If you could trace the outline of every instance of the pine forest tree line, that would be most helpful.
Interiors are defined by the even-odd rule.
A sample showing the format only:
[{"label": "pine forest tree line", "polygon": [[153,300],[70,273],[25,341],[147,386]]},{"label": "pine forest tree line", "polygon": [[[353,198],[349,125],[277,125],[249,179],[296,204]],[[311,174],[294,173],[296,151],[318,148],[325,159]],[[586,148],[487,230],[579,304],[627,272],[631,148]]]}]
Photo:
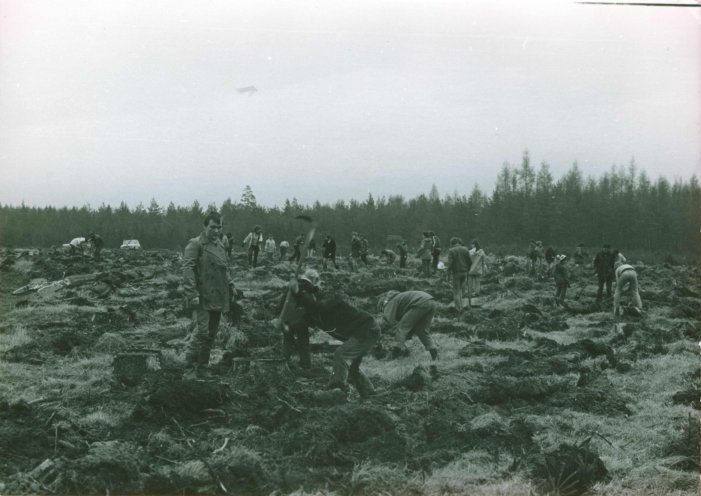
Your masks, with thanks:
[{"label": "pine forest tree line", "polygon": [[441,198],[435,186],[426,194],[408,200],[400,195],[376,198],[371,194],[364,200],[338,201],[334,204],[301,205],[296,199],[286,200],[283,207],[266,208],[259,205],[251,188],[246,185],[239,203],[227,198],[220,206],[213,204],[204,207],[196,201],[187,207],[170,204],[164,208],[153,199],[147,207],[141,204],[131,209],[123,201],[116,209],[109,205],[65,208],[0,205],[0,245],[21,247],[49,247],[68,242],[71,238],[97,232],[104,238],[106,247],[116,247],[125,239],[139,239],[144,248],[180,249],[201,230],[204,211],[215,208],[223,215],[223,232],[231,232],[238,245],[254,225],[262,225],[265,236],[271,232],[277,242],[285,239],[291,242],[304,227],[293,217],[301,212],[311,215],[319,224],[319,241],[328,231],[337,239],[340,254],[347,254],[351,232],[356,231],[366,235],[372,248],[386,247],[388,234],[402,236],[415,248],[423,230],[432,230],[442,238],[446,247],[451,236],[461,236],[467,241],[477,236],[485,246],[525,246],[532,238],[557,247],[570,248],[581,242],[590,247],[597,247],[604,241],[621,248],[691,254],[698,252],[701,223],[701,189],[696,175],[687,180],[659,178],[653,182],[632,164],[627,167],[615,167],[598,178],[584,177],[576,162],[558,181],[554,179],[546,162],[537,169],[531,166],[528,152],[524,152],[520,166],[502,165],[492,195],[485,194],[476,185],[469,195],[449,194]]}]

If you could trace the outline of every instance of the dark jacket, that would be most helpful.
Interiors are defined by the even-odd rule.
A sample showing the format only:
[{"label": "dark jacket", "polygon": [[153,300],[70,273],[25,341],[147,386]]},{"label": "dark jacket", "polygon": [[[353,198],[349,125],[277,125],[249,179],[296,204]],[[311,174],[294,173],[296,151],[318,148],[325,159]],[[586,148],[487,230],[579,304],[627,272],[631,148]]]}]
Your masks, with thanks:
[{"label": "dark jacket", "polygon": [[608,252],[600,251],[596,256],[593,262],[593,266],[596,272],[600,276],[613,276],[614,272],[614,268],[613,267],[615,259],[613,252]]},{"label": "dark jacket", "polygon": [[373,332],[377,332],[377,327],[373,316],[366,312],[358,309],[342,299],[340,295],[334,294],[319,295],[314,299],[305,299],[302,303],[316,325],[340,341],[345,341],[353,337],[362,340],[367,339]]},{"label": "dark jacket", "polygon": [[293,300],[293,306],[288,311],[286,315],[282,315],[283,322],[290,326],[302,324],[308,326],[311,322],[311,318],[307,311],[307,307],[313,307],[316,300],[316,296],[318,292],[318,288],[314,287],[310,282],[302,279],[298,279],[298,291],[292,294],[289,290],[284,292],[281,300],[278,305],[277,313],[281,315],[289,293]]},{"label": "dark jacket", "polygon": [[569,285],[568,274],[567,268],[561,263],[555,265],[553,270],[553,274],[556,285],[560,286],[561,285],[565,285],[565,286]]},{"label": "dark jacket", "polygon": [[467,274],[471,267],[471,259],[468,248],[463,245],[458,244],[451,247],[448,252],[448,272],[451,274]]},{"label": "dark jacket", "polygon": [[351,240],[351,255],[356,258],[360,256],[361,253],[362,243],[359,237],[353,237]]},{"label": "dark jacket", "polygon": [[336,241],[332,238],[327,238],[324,242],[322,246],[323,252],[323,256],[326,258],[333,258],[336,253]]},{"label": "dark jacket", "polygon": [[555,260],[556,254],[555,250],[551,247],[548,247],[545,252],[545,258],[546,262],[551,263]]},{"label": "dark jacket", "polygon": [[401,244],[397,244],[397,248],[401,257],[406,257],[408,252],[407,247],[405,243],[399,243]]}]

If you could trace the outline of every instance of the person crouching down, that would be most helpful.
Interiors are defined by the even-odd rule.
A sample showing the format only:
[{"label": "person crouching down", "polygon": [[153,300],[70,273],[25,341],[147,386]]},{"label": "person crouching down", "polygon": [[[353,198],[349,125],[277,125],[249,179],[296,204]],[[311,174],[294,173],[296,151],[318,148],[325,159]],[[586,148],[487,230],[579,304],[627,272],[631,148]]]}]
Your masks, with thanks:
[{"label": "person crouching down", "polygon": [[383,322],[389,326],[396,326],[398,331],[395,343],[392,350],[392,355],[396,357],[409,354],[404,343],[413,336],[417,336],[431,356],[432,360],[436,360],[438,356],[437,348],[428,331],[435,313],[436,303],[430,294],[420,291],[407,291],[403,292],[389,291],[378,301],[378,311],[382,312]]},{"label": "person crouching down", "polygon": [[639,294],[637,274],[634,268],[630,265],[618,261],[614,265],[616,284],[614,296],[614,316],[618,315],[621,310],[620,305],[621,294],[626,290],[630,294],[633,301],[633,306],[639,314],[642,309],[642,302]]},{"label": "person crouching down", "polygon": [[[353,306],[344,300],[340,295],[317,290],[315,298],[302,298],[300,303],[311,318],[312,323],[343,343],[334,353],[333,364],[333,375],[327,387],[331,389],[337,388],[347,392],[349,383],[355,387],[361,397],[367,397],[374,394],[374,388],[371,383],[360,370],[360,366],[362,359],[378,342],[380,338],[380,329],[372,315]],[[293,281],[291,288],[294,294],[296,281]]]},{"label": "person crouching down", "polygon": [[277,311],[283,316],[275,324],[281,329],[283,336],[283,353],[286,361],[290,366],[292,355],[296,352],[299,356],[299,364],[302,369],[309,369],[311,365],[311,355],[309,339],[309,327],[312,320],[304,308],[314,302],[320,286],[320,277],[317,271],[313,269],[308,269],[297,279],[292,281],[289,290],[292,308],[284,316],[283,314],[288,295],[288,290],[284,294]]}]

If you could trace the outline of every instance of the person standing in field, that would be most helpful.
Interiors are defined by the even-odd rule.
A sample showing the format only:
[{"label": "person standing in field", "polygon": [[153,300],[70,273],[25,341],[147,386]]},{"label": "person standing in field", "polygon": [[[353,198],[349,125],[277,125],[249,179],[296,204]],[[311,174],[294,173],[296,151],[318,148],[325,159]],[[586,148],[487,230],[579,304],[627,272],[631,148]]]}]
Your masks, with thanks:
[{"label": "person standing in field", "polygon": [[247,245],[248,259],[249,266],[255,268],[257,265],[257,261],[259,250],[263,243],[262,227],[256,225],[253,230],[253,231],[248,234],[242,243],[242,247]]},{"label": "person standing in field", "polygon": [[366,267],[368,266],[368,254],[369,250],[368,241],[365,235],[361,235],[360,239],[361,243],[360,254],[360,258],[363,262]]},{"label": "person standing in field", "polygon": [[575,251],[573,255],[573,259],[575,266],[579,266],[584,265],[586,256],[583,250],[583,246],[584,247],[583,243],[579,243],[575,249]]},{"label": "person standing in field", "polygon": [[230,258],[231,256],[234,244],[234,241],[232,233],[228,232],[227,232],[225,236],[226,240],[225,249],[227,256],[227,258]]},{"label": "person standing in field", "polygon": [[408,253],[408,248],[405,240],[400,241],[402,242],[397,243],[396,247],[399,254],[399,268],[401,269],[406,268],[406,265]]},{"label": "person standing in field", "polygon": [[438,356],[437,348],[429,333],[429,328],[435,315],[436,303],[431,295],[422,291],[407,291],[403,292],[389,291],[378,300],[378,311],[381,312],[384,325],[390,328],[397,326],[397,334],[392,350],[392,357],[407,356],[406,341],[415,335],[430,354],[432,360],[437,360]]},{"label": "person standing in field", "polygon": [[[452,278],[453,299],[455,308],[460,313],[463,308],[463,292],[472,264],[472,262],[468,248],[463,245],[463,241],[457,237],[452,237],[450,243],[451,246],[448,252],[448,261],[447,272]],[[471,296],[468,290],[468,309],[471,304]]]},{"label": "person standing in field", "polygon": [[617,316],[621,312],[620,301],[622,293],[626,292],[630,294],[633,302],[633,306],[639,315],[643,307],[639,292],[637,273],[632,266],[621,261],[617,261],[614,266],[615,270],[616,287],[614,295],[614,316]]},{"label": "person standing in field", "polygon": [[298,235],[295,239],[293,243],[293,253],[291,257],[290,256],[290,261],[299,262],[301,259],[301,251],[303,247],[304,243],[304,233]]},{"label": "person standing in field", "polygon": [[556,260],[556,250],[551,246],[547,246],[549,247],[545,250],[544,257],[546,264],[546,270],[548,276],[552,275],[552,271],[554,267]]},{"label": "person standing in field", "polygon": [[596,301],[602,301],[604,284],[606,287],[606,294],[607,298],[611,298],[612,286],[614,275],[614,265],[615,259],[613,254],[610,250],[610,244],[604,244],[601,251],[596,255],[593,264],[596,273],[598,278],[598,287]]},{"label": "person standing in field", "polygon": [[276,250],[276,243],[274,239],[272,234],[269,234],[265,242],[264,249],[266,256],[266,260],[272,261]]},{"label": "person standing in field", "polygon": [[351,271],[356,272],[357,270],[358,261],[361,257],[362,243],[360,238],[357,232],[352,233],[350,248],[351,248],[351,257],[350,261],[351,267]]},{"label": "person standing in field", "polygon": [[567,289],[569,285],[569,281],[568,272],[565,264],[567,257],[562,254],[556,256],[556,263],[553,270],[553,274],[556,287],[555,301],[556,305],[564,305]]},{"label": "person standing in field", "polygon": [[471,243],[472,247],[469,251],[471,262],[470,269],[468,275],[468,297],[470,298],[479,296],[481,289],[481,281],[486,269],[486,255],[478,240],[474,239]]},{"label": "person standing in field", "polygon": [[431,241],[431,254],[432,258],[431,263],[431,268],[432,274],[435,274],[438,268],[438,263],[440,258],[441,250],[441,245],[440,238],[432,231],[430,231]]},{"label": "person standing in field", "polygon": [[186,361],[188,365],[205,367],[208,363],[212,346],[217,333],[222,313],[229,312],[231,300],[235,294],[233,278],[227,263],[226,252],[219,237],[221,230],[221,216],[216,212],[208,212],[203,221],[204,229],[199,236],[190,240],[185,249],[182,269],[184,294],[189,308],[191,309],[195,326],[186,349]]},{"label": "person standing in field", "polygon": [[338,268],[336,262],[336,243],[332,235],[328,233],[322,245],[322,264],[323,270],[327,270],[328,261],[330,260],[333,264],[336,269]]},{"label": "person standing in field", "polygon": [[421,269],[421,274],[426,277],[430,276],[432,256],[432,241],[431,236],[429,231],[423,231],[423,237],[420,243],[419,249],[417,252],[417,257],[420,258],[422,264]]},{"label": "person standing in field", "polygon": [[309,240],[309,241],[307,249],[307,256],[308,258],[312,258],[315,256],[316,252],[316,245],[315,238],[313,238]]}]

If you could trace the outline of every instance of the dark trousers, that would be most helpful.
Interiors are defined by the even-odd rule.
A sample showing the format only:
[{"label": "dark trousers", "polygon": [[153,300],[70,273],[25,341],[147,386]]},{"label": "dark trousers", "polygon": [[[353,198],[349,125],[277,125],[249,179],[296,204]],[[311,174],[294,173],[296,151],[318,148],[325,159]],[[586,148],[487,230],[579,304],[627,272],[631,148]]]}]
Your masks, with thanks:
[{"label": "dark trousers", "polygon": [[407,256],[405,255],[400,255],[399,262],[399,268],[406,268]]},{"label": "dark trousers", "polygon": [[326,255],[323,256],[322,265],[323,269],[326,270],[328,263],[329,259],[333,264],[334,268],[338,268],[336,262],[336,258],[335,254],[329,255],[324,254]]},{"label": "dark trousers", "polygon": [[283,350],[285,359],[289,362],[290,359],[295,352],[299,355],[300,367],[306,369],[311,368],[311,356],[309,338],[309,330],[307,324],[304,322],[289,326],[289,330],[283,333]]},{"label": "dark trousers", "polygon": [[283,261],[286,255],[287,249],[286,247],[280,247],[280,259]]},{"label": "dark trousers", "polygon": [[290,261],[292,261],[299,262],[299,261],[301,258],[301,252],[299,247],[295,245],[294,250],[294,251],[291,257],[290,256]]},{"label": "dark trousers", "polygon": [[439,250],[441,249],[437,249],[433,250],[432,255],[431,268],[434,273],[437,271],[437,268],[441,251]]},{"label": "dark trousers", "polygon": [[431,259],[422,259],[421,262],[422,262],[422,266],[421,271],[424,276],[429,276],[430,274],[431,263]]},{"label": "dark trousers", "polygon": [[255,245],[251,245],[248,250],[248,258],[249,266],[255,267],[257,266],[257,262],[259,250],[259,246]]},{"label": "dark trousers", "polygon": [[606,286],[606,295],[609,299],[612,295],[612,290],[613,274],[598,274],[598,282],[597,301],[602,299],[604,283]]}]

